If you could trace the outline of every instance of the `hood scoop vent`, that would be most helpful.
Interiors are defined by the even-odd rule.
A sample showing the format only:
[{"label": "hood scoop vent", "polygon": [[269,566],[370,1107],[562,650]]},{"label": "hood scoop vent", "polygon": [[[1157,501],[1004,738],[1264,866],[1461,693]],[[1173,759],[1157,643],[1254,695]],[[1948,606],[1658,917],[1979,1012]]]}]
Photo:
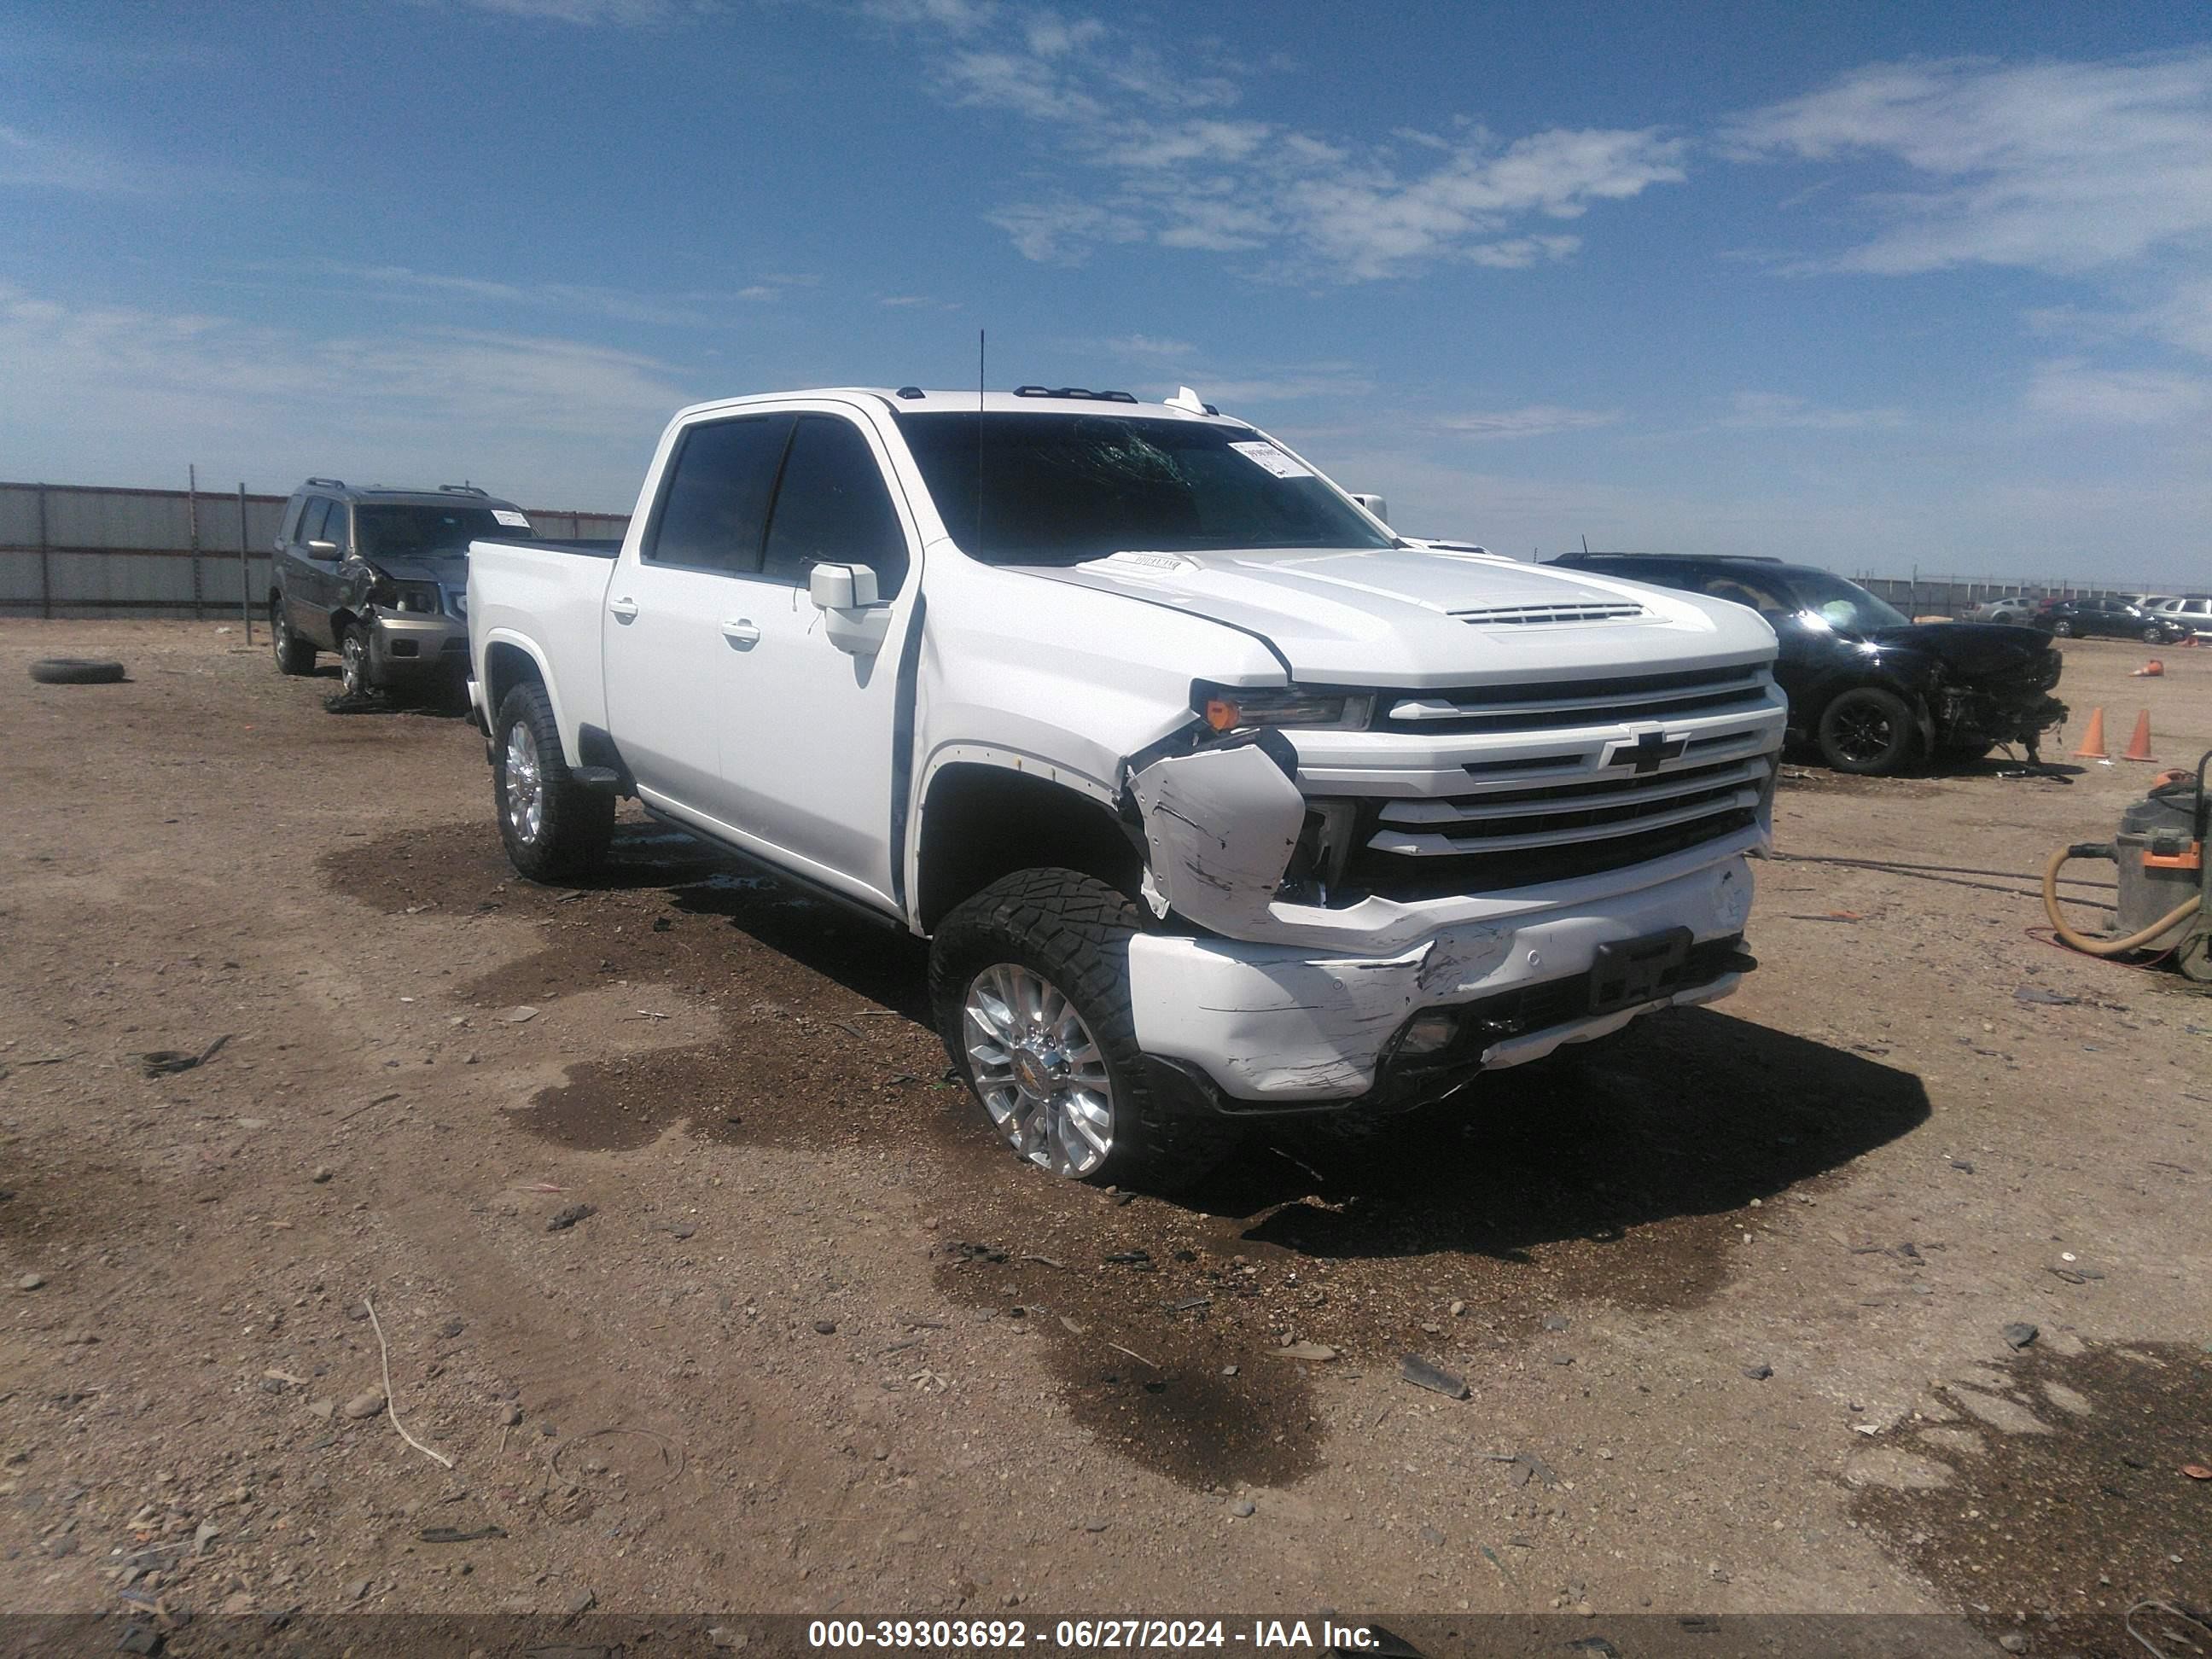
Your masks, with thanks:
[{"label": "hood scoop vent", "polygon": [[1632,601],[1594,599],[1547,605],[1526,605],[1451,611],[1448,614],[1468,625],[1480,627],[1524,627],[1598,623],[1636,619],[1649,614],[1644,606]]}]

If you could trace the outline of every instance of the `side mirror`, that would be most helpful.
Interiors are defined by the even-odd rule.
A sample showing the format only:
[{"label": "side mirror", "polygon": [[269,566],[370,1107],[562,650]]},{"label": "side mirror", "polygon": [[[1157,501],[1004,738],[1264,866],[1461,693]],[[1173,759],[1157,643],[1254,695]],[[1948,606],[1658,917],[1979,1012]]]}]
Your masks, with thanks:
[{"label": "side mirror", "polygon": [[316,539],[308,542],[307,545],[310,553],[319,557],[326,558],[336,557],[338,550],[336,543],[328,540]]},{"label": "side mirror", "polygon": [[834,612],[863,610],[878,604],[876,571],[867,566],[823,563],[813,566],[809,574],[809,595],[813,605],[821,611]]},{"label": "side mirror", "polygon": [[1386,498],[1378,495],[1348,492],[1352,499],[1376,518],[1387,525],[1389,521],[1389,510]]}]

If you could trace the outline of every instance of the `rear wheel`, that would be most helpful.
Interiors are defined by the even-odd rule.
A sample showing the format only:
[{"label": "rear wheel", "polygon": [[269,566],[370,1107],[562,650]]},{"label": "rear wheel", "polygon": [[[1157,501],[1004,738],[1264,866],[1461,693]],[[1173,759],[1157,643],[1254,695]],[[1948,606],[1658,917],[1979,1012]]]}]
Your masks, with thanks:
[{"label": "rear wheel", "polygon": [[1148,1063],[1137,1043],[1129,984],[1127,945],[1138,931],[1139,914],[1126,895],[1095,878],[1061,869],[1033,869],[1002,878],[951,911],[933,940],[929,975],[933,1010],[954,1067],[975,1091],[993,1125],[1020,1156],[1052,1173],[1080,1181],[1171,1189],[1202,1176],[1236,1144],[1237,1127],[1214,1115],[1175,1078]]},{"label": "rear wheel", "polygon": [[603,861],[613,834],[616,803],[612,795],[585,788],[574,781],[562,752],[556,723],[544,688],[533,682],[517,686],[503,700],[494,726],[494,791],[502,842],[516,871],[533,881],[553,883],[575,880],[589,874]]},{"label": "rear wheel", "polygon": [[2071,637],[2075,633],[2075,626],[2069,619],[2062,618],[2056,621],[2052,626],[2052,633],[2060,637]]},{"label": "rear wheel", "polygon": [[1859,687],[1843,692],[1829,702],[1820,715],[1817,739],[1824,759],[1836,771],[1861,775],[1881,775],[1897,772],[1911,761],[1917,743],[1917,732],[1909,707],[1898,695],[1877,687]]},{"label": "rear wheel", "polygon": [[269,608],[269,624],[276,664],[281,674],[301,677],[313,672],[317,651],[313,643],[295,635],[289,624],[285,602],[280,594],[271,599]]}]

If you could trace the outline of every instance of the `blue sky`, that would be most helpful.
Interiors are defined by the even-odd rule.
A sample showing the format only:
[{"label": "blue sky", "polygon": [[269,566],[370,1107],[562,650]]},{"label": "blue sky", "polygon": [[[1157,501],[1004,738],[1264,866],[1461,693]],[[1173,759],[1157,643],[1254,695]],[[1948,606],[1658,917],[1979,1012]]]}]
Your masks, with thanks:
[{"label": "blue sky", "polygon": [[1577,545],[1786,552],[1850,571],[2062,574],[2212,587],[2212,25],[2184,6],[1217,4],[1097,9],[970,0],[433,0],[170,8],[28,3],[0,20],[0,477],[161,485],[202,477],[281,491],[310,471],[402,481],[467,477],[538,505],[627,508],[660,424],[684,401],[806,384],[973,385],[977,329],[990,331],[990,379],[1199,392],[1299,447],[1350,487],[1387,493],[1401,529],[1470,538],[1522,556]]}]

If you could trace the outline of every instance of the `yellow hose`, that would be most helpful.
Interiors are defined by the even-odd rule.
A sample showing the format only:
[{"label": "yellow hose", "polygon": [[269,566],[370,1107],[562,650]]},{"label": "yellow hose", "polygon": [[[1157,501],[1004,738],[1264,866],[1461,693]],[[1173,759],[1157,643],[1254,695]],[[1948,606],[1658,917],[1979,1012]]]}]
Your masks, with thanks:
[{"label": "yellow hose", "polygon": [[2132,935],[2107,940],[2081,934],[2069,926],[2059,911],[2057,884],[2060,871],[2076,854],[2071,846],[2057,850],[2046,864],[2043,881],[2043,896],[2045,912],[2057,936],[2074,949],[2095,957],[2109,957],[2143,947],[2181,923],[2199,908],[2200,899],[2193,897],[2183,902],[2158,921]]}]

